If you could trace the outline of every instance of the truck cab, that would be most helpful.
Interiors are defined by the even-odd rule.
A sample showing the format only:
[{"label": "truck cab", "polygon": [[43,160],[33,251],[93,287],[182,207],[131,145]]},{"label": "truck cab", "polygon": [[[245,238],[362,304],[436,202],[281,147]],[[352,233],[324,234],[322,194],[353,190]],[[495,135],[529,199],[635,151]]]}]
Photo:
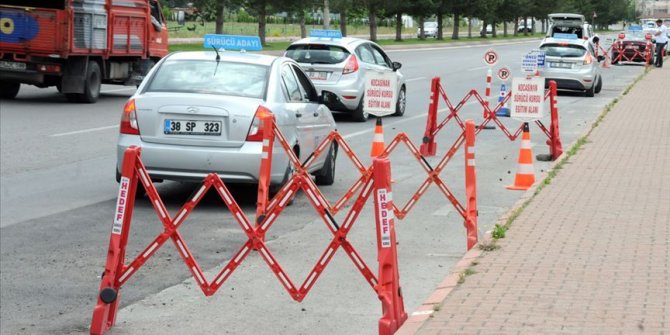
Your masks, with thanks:
[{"label": "truck cab", "polygon": [[23,0],[3,0],[0,4],[0,97],[10,99],[18,95],[21,83],[44,87],[56,86],[66,97],[68,101],[92,103],[98,100],[101,84],[137,85],[156,62],[168,53],[167,28],[158,0],[74,0],[52,1]]}]

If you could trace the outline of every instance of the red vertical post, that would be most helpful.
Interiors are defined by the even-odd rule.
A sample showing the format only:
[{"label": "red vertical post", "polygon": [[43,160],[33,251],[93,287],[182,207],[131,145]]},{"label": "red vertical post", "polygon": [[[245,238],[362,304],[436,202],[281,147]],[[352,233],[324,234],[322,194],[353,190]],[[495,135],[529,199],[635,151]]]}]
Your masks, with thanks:
[{"label": "red vertical post", "polygon": [[563,152],[562,143],[561,143],[559,127],[559,119],[557,103],[557,84],[554,80],[550,80],[549,84],[550,94],[550,102],[551,122],[550,131],[551,137],[549,141],[551,159],[556,160]]},{"label": "red vertical post", "polygon": [[465,175],[466,205],[466,217],[464,223],[467,233],[467,250],[469,250],[477,244],[478,240],[478,225],[477,221],[478,211],[477,206],[476,183],[475,152],[475,124],[473,120],[467,120],[465,130]]},{"label": "red vertical post", "polygon": [[102,276],[98,299],[94,309],[91,323],[90,334],[102,335],[114,325],[120,299],[120,289],[119,278],[124,270],[125,264],[125,255],[138,181],[136,164],[141,152],[140,147],[131,147],[125,150],[116,208],[111,233],[107,259],[104,272]]},{"label": "red vertical post", "polygon": [[257,116],[260,120],[260,126],[263,134],[262,145],[262,150],[259,174],[256,219],[257,225],[261,223],[266,212],[269,201],[269,191],[271,179],[272,163],[274,139],[274,116],[271,111],[261,105],[257,111]]},{"label": "red vertical post", "polygon": [[393,335],[408,317],[404,309],[404,304],[399,281],[399,274],[397,256],[396,236],[394,226],[394,215],[392,203],[391,172],[390,162],[387,158],[376,158],[373,160],[374,198],[378,253],[379,274],[376,289],[378,296],[382,303],[383,316],[379,321],[379,335]]},{"label": "red vertical post", "polygon": [[440,77],[433,77],[431,84],[431,93],[426,128],[420,149],[420,153],[425,156],[435,156],[437,145],[434,136],[437,126],[437,113],[440,95],[439,91],[440,85]]}]

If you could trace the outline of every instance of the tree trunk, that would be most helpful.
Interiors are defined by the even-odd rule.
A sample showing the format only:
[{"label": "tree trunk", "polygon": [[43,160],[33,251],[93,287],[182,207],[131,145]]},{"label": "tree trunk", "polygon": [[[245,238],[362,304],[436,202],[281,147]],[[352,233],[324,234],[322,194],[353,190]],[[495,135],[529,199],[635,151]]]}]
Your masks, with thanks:
[{"label": "tree trunk", "polygon": [[469,17],[468,20],[468,38],[472,38],[472,17]]},{"label": "tree trunk", "polygon": [[453,30],[452,35],[452,39],[456,40],[459,39],[459,34],[460,18],[458,13],[455,13],[454,15]]},{"label": "tree trunk", "polygon": [[347,9],[343,7],[343,8],[340,9],[340,30],[342,34],[343,38],[347,36],[346,24],[347,18]]},{"label": "tree trunk", "polygon": [[496,38],[497,36],[496,26],[496,22],[494,21],[491,22],[492,28],[492,38]]},{"label": "tree trunk", "polygon": [[305,17],[305,13],[304,10],[301,9],[299,13],[299,22],[300,28],[301,38],[305,38],[307,34],[306,31]]},{"label": "tree trunk", "polygon": [[402,41],[402,29],[403,25],[402,18],[402,14],[403,13],[399,12],[397,13],[396,14],[396,35],[395,40],[398,41]]},{"label": "tree trunk", "polygon": [[425,33],[424,26],[425,18],[422,16],[420,16],[419,19],[419,39],[424,40],[425,38]]},{"label": "tree trunk", "polygon": [[505,21],[503,23],[503,36],[506,37],[508,36],[508,23],[509,22]]},{"label": "tree trunk", "polygon": [[224,18],[224,6],[223,1],[225,0],[218,0],[216,4],[216,14],[215,33],[218,34],[223,34]]},{"label": "tree trunk", "polygon": [[528,33],[527,16],[525,16],[523,17],[524,27],[524,36],[528,36]]},{"label": "tree trunk", "polygon": [[437,29],[437,39],[439,40],[443,40],[443,35],[442,31],[443,27],[443,14],[442,12],[438,12],[437,15],[437,21],[438,25]]},{"label": "tree trunk", "polygon": [[376,12],[376,8],[374,8],[374,5],[369,5],[368,8],[369,30],[370,36],[370,40],[373,41],[377,41],[377,29]]},{"label": "tree trunk", "polygon": [[329,0],[324,0],[323,11],[324,25],[324,29],[328,30],[329,28],[330,30],[330,17],[329,4]]},{"label": "tree trunk", "polygon": [[266,12],[267,8],[266,3],[265,1],[261,1],[259,4],[258,13],[258,33],[261,43],[261,45],[266,45]]},{"label": "tree trunk", "polygon": [[482,30],[480,32],[480,37],[483,38],[487,38],[486,34],[486,30],[487,22],[486,20],[482,20]]}]

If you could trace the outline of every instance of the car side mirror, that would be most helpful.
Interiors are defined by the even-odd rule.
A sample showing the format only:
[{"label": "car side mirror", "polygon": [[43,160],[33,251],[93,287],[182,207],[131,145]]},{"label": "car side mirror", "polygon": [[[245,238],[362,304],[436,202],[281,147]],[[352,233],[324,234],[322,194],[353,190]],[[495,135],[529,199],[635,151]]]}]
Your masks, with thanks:
[{"label": "car side mirror", "polygon": [[601,55],[599,55],[598,57],[597,55],[597,61],[599,62],[603,62],[601,61],[605,60],[605,56]]},{"label": "car side mirror", "polygon": [[402,67],[402,64],[399,62],[392,62],[392,67],[393,71],[396,71]]},{"label": "car side mirror", "polygon": [[322,91],[322,94],[318,96],[317,102],[320,104],[326,105],[327,106],[332,103],[336,101],[337,97],[334,93],[327,91]]}]

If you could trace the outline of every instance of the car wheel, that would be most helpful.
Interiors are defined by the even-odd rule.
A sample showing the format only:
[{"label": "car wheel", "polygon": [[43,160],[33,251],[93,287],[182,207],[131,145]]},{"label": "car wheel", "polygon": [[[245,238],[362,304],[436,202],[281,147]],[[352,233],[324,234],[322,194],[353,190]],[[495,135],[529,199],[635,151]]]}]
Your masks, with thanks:
[{"label": "car wheel", "polygon": [[14,99],[17,95],[20,89],[20,83],[10,82],[0,81],[0,97],[4,99]]},{"label": "car wheel", "polygon": [[89,61],[86,76],[86,80],[84,86],[84,93],[79,96],[79,102],[90,103],[95,103],[98,99],[100,94],[101,82],[102,78],[100,69],[98,63],[94,61]]},{"label": "car wheel", "polygon": [[393,116],[403,116],[405,112],[406,106],[406,90],[404,86],[402,86],[399,92],[397,101],[396,106],[396,110]]},{"label": "car wheel", "polygon": [[600,93],[602,88],[602,78],[603,77],[599,76],[598,79],[594,92],[596,93]]},{"label": "car wheel", "polygon": [[337,153],[337,144],[333,143],[330,148],[326,157],[323,168],[315,175],[315,181],[317,185],[332,185],[335,180],[335,173]]},{"label": "car wheel", "polygon": [[595,84],[593,84],[590,88],[585,91],[585,93],[584,93],[586,97],[594,97],[595,93]]},{"label": "car wheel", "polygon": [[363,106],[364,102],[364,97],[362,96],[359,103],[358,107],[354,110],[352,116],[353,120],[359,122],[366,122],[369,116],[369,113],[366,112]]}]

